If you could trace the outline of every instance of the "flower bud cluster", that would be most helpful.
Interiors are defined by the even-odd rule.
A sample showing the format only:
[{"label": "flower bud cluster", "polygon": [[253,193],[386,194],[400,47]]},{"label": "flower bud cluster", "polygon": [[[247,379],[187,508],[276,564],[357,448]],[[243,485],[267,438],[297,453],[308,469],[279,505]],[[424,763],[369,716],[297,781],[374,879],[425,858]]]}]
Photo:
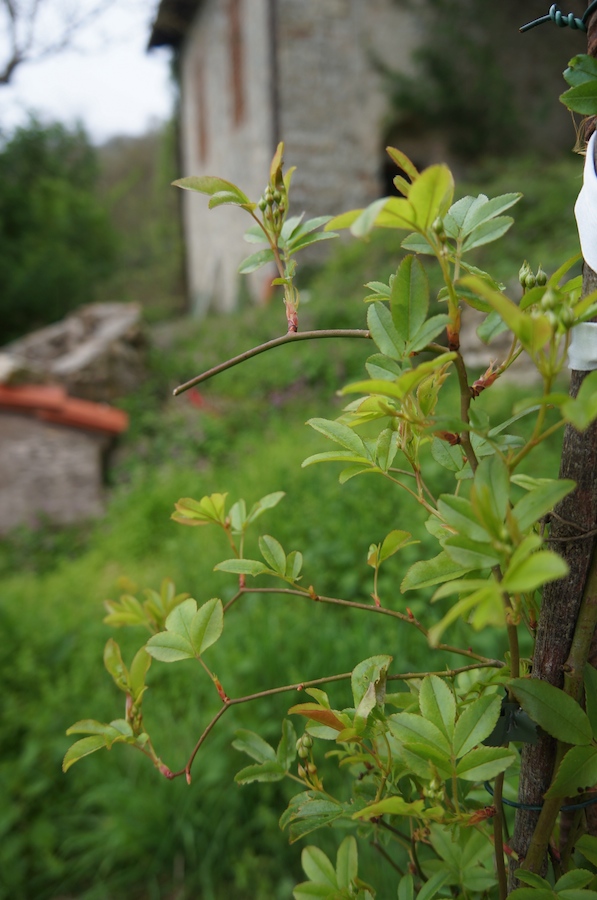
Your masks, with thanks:
[{"label": "flower bud cluster", "polygon": [[259,209],[263,212],[265,221],[273,223],[274,228],[279,228],[283,222],[286,209],[286,198],[284,193],[268,184],[258,202]]},{"label": "flower bud cluster", "polygon": [[537,286],[545,286],[547,282],[547,275],[540,265],[536,273],[533,273],[526,259],[519,271],[519,281],[524,290],[529,290]]}]

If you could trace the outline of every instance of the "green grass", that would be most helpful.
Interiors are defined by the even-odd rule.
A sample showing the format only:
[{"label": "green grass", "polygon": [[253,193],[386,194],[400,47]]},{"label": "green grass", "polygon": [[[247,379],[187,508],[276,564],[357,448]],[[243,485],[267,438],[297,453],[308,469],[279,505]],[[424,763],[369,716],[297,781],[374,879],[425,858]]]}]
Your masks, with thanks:
[{"label": "green grass", "polygon": [[[302,458],[325,447],[325,440],[303,424],[311,416],[333,417],[342,408],[335,389],[360,374],[371,348],[367,341],[305,343],[277,348],[201,387],[203,408],[171,395],[172,387],[226,357],[281,333],[285,322],[280,302],[200,324],[185,323],[171,343],[152,353],[150,380],[125,403],[133,422],[113,467],[110,506],[101,522],[76,529],[15,530],[0,547],[0,675],[4,687],[0,699],[0,900],[158,898],[201,896],[202,900],[287,898],[300,875],[300,847],[288,847],[276,821],[293,789],[285,785],[236,787],[232,776],[246,761],[229,747],[236,727],[250,727],[274,742],[293,694],[230,710],[208,740],[195,765],[193,785],[161,779],[144,758],[121,746],[81,761],[64,777],[59,762],[71,741],[63,732],[76,720],[87,717],[108,720],[122,715],[121,699],[101,665],[102,649],[111,632],[102,622],[102,600],[118,596],[117,580],[125,575],[142,587],[157,587],[165,576],[199,600],[233,596],[235,579],[212,570],[229,553],[216,529],[182,527],[169,520],[175,500],[223,490],[252,502],[270,491],[285,489],[286,499],[258,523],[261,530],[276,536],[287,550],[299,549],[305,553],[304,582],[323,594],[368,602],[373,585],[366,550],[394,527],[410,530],[423,541],[386,563],[378,587],[387,606],[440,616],[440,608],[428,612],[428,594],[401,596],[397,586],[408,564],[437,552],[423,526],[424,516],[407,495],[377,477],[365,476],[338,487],[336,465],[301,468]],[[359,660],[378,652],[392,652],[402,669],[425,668],[430,656],[423,639],[379,617],[330,608],[294,597],[255,595],[243,598],[227,617],[224,637],[210,652],[209,662],[231,696],[351,669]],[[532,264],[562,259],[574,244],[562,207],[577,178],[568,164],[539,171],[524,163],[492,180],[489,195],[524,186],[529,198],[515,236],[481,252],[478,264],[496,267],[504,281],[518,274],[520,244]],[[383,233],[366,244],[340,244],[328,264],[304,283],[311,300],[301,308],[301,327],[364,326],[363,283],[389,277],[400,256],[396,235]],[[172,768],[180,767],[218,703],[201,669],[186,663],[152,666],[145,718],[160,753]],[[507,384],[493,387],[476,401],[496,422],[506,417],[521,391]],[[556,475],[560,444],[556,438],[532,462],[534,474]],[[437,495],[446,483],[445,472],[430,460],[428,482]],[[117,635],[127,658],[144,637],[123,631]],[[450,633],[484,650],[491,649],[462,625]],[[337,685],[329,692],[339,706],[349,702],[348,686]],[[375,865],[364,848],[365,869]],[[323,842],[337,843],[332,832]]]}]

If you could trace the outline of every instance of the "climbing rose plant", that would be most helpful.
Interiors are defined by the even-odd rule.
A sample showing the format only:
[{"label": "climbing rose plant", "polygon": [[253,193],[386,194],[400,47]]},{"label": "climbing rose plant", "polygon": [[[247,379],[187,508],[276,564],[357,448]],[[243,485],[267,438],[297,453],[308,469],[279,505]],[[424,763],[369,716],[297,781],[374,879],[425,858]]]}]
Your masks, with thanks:
[{"label": "climbing rose plant", "polygon": [[[225,606],[219,598],[195,600],[165,580],[159,593],[148,589],[143,600],[129,593],[107,604],[109,625],[139,627],[150,634],[127,666],[114,638],[105,645],[104,665],[125,697],[125,715],[107,724],[87,719],[72,725],[67,734],[82,735],[65,754],[64,771],[90,753],[122,742],[145,754],[163,776],[191,780],[192,766],[214,726],[231,707],[277,693],[302,691],[309,699],[292,700],[276,747],[249,730],[239,730],[233,745],[252,760],[235,777],[240,784],[291,779],[299,788],[279,820],[292,843],[331,825],[354,830],[340,844],[334,863],[316,846],[306,846],[301,856],[307,880],[294,889],[295,900],[311,897],[371,900],[377,891],[359,878],[356,833],[407,862],[406,873],[396,879],[399,900],[506,895],[507,835],[516,801],[504,807],[503,796],[515,797],[520,747],[541,729],[559,742],[558,761],[545,801],[553,816],[537,828],[537,847],[518,863],[516,900],[595,900],[597,838],[583,834],[582,803],[597,780],[597,670],[584,665],[585,704],[572,692],[529,677],[529,659],[520,655],[521,633],[535,637],[543,586],[566,575],[567,565],[549,543],[549,515],[555,504],[574,489],[574,482],[524,475],[520,466],[567,422],[582,432],[597,418],[597,372],[587,376],[576,399],[554,387],[564,364],[572,328],[597,314],[597,295],[582,296],[581,276],[568,276],[578,256],[548,275],[523,264],[519,274],[523,295],[519,304],[509,298],[503,285],[470,263],[471,250],[500,238],[513,224],[508,213],[521,195],[463,197],[454,203],[454,177],[444,164],[421,171],[398,149],[387,150],[402,173],[394,179],[400,194],[332,219],[288,215],[292,171],[283,173],[283,145],[278,146],[263,196],[254,203],[235,185],[218,177],[190,177],[175,184],[209,196],[209,206],[235,205],[252,217],[246,239],[261,246],[240,267],[246,273],[273,262],[283,294],[288,333],[217,367],[218,372],[280,343],[334,336],[369,340],[374,345],[364,378],[341,389],[347,403],[338,419],[313,418],[308,424],[329,443],[302,465],[340,464],[340,483],[373,473],[417,500],[427,515],[425,528],[437,543],[436,553],[409,566],[392,597],[380,596],[378,574],[387,560],[418,540],[406,528],[392,528],[379,544],[371,544],[362,562],[373,569],[373,594],[359,602],[325,596],[303,574],[303,555],[265,532],[259,538],[260,559],[245,556],[245,537],[284,496],[272,492],[250,507],[221,493],[176,502],[173,520],[183,525],[221,529],[230,551],[214,568],[236,580],[237,591]],[[420,633],[429,645],[429,671],[402,672],[390,652],[357,662],[351,673],[293,685],[267,686],[258,694],[232,698],[209,667],[210,649],[222,637],[227,616],[242,614],[241,598],[264,588],[314,603],[340,605],[387,617],[387,647],[395,645],[395,628]],[[363,239],[375,228],[392,229],[406,254],[389,281],[368,283],[366,329],[300,332],[295,256],[299,251],[344,229]],[[144,727],[142,709],[150,666],[196,658],[199,673],[211,681],[222,705],[190,750],[185,768],[172,772]],[[498,423],[474,404],[525,353],[536,368],[542,387]],[[475,379],[460,350],[461,310],[468,305],[484,315],[477,334],[485,344],[504,331],[511,337],[508,353]],[[565,797],[580,814],[550,880],[543,863]],[[500,660],[449,640],[456,622],[465,619],[476,633],[491,632],[494,647],[504,635],[508,650]],[[441,272],[440,313],[432,312],[430,288],[421,257],[430,257]],[[341,797],[326,790],[322,766],[338,764],[345,780]],[[430,460],[444,469],[446,489],[436,497],[426,481]],[[332,682],[350,679],[352,706],[336,709]],[[420,621],[407,606],[409,595],[431,597],[428,621]],[[527,440],[511,430],[523,417],[533,423]],[[461,656],[462,666],[448,669],[445,654]],[[177,393],[215,374],[213,369],[177,389]],[[449,381],[458,383],[458,399],[444,388]],[[579,622],[584,628],[591,613],[582,607]]]}]

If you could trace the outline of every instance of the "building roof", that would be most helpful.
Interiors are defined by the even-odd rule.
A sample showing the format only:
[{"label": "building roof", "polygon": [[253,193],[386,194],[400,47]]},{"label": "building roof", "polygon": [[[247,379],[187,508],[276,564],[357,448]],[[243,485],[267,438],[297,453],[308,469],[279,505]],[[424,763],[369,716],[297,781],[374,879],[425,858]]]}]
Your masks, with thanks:
[{"label": "building roof", "polygon": [[79,429],[115,435],[127,430],[129,419],[127,413],[111,406],[70,397],[63,388],[58,386],[40,385],[28,385],[12,386],[0,384],[0,411],[12,411],[46,421]]},{"label": "building roof", "polygon": [[203,0],[161,0],[152,28],[148,49],[161,46],[179,47],[200,5]]}]

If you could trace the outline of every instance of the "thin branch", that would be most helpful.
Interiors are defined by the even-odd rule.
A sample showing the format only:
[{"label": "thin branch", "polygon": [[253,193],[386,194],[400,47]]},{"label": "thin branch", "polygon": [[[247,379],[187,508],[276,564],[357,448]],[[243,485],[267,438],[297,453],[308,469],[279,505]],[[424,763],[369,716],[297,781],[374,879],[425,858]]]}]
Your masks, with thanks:
[{"label": "thin branch", "polygon": [[217,365],[174,389],[173,395],[177,396],[198,384],[203,382],[222,372],[262,353],[288,342],[332,338],[364,338],[368,340],[371,336],[369,330],[359,329],[327,329],[312,331],[287,333],[242,353],[237,356]]},{"label": "thin branch", "polygon": [[[429,635],[428,631],[413,615],[390,609],[373,605],[313,594],[305,590],[286,588],[244,588],[243,593],[248,593],[276,594],[302,597],[317,602],[354,609],[358,609],[377,614],[389,616],[414,626],[417,630],[427,638]],[[504,662],[477,654],[471,650],[441,643],[432,647],[436,650],[458,654],[495,668],[504,668]]]},{"label": "thin branch", "polygon": [[307,688],[329,683],[351,679],[352,672],[341,674],[269,689],[244,696],[235,698],[229,698],[212,718],[202,733],[193,750],[185,767],[171,774],[171,779],[185,775],[190,780],[190,770],[194,760],[200,748],[216,724],[228,709],[240,704],[291,691],[301,691]]}]

